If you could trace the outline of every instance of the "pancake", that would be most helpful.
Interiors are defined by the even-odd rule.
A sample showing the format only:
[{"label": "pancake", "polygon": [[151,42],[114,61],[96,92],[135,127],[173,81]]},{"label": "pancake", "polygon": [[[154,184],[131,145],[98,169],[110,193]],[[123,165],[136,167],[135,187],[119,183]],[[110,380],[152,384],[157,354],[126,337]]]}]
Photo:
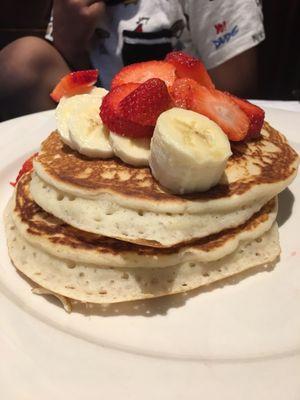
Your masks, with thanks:
[{"label": "pancake", "polygon": [[202,262],[186,262],[173,266],[162,268],[125,268],[101,267],[95,264],[76,262],[54,256],[38,247],[31,244],[20,234],[11,217],[11,203],[7,208],[5,214],[5,223],[9,254],[15,267],[36,284],[52,293],[85,303],[111,303],[158,297],[187,291],[212,283],[254,267],[266,266],[275,261],[280,252],[277,227],[276,223],[258,239],[241,243],[235,251],[219,260],[206,263]]},{"label": "pancake", "polygon": [[261,138],[247,143],[231,143],[233,154],[229,160],[221,183],[206,192],[187,196],[173,195],[159,185],[152,176],[149,168],[139,168],[130,166],[115,158],[107,160],[91,160],[72,150],[62,143],[57,132],[52,133],[42,145],[40,153],[34,162],[35,173],[31,185],[31,192],[35,201],[45,210],[78,229],[130,242],[157,247],[169,247],[187,242],[243,224],[266,203],[284,189],[295,177],[298,164],[298,155],[288,144],[285,138],[265,122]]},{"label": "pancake", "polygon": [[235,251],[242,242],[254,240],[270,229],[276,218],[277,212],[277,200],[272,198],[260,211],[255,214],[244,224],[235,228],[229,229],[196,241],[192,245],[184,246],[177,246],[170,248],[153,248],[122,241],[82,231],[75,228],[52,216],[39,207],[33,200],[29,190],[29,186],[31,179],[31,174],[27,173],[20,180],[16,189],[12,215],[13,221],[21,235],[28,242],[53,256],[63,258],[75,262],[91,263],[103,266],[124,268],[133,267],[147,268],[156,267],[164,267],[178,264],[184,262],[209,262],[218,260]]},{"label": "pancake", "polygon": [[202,214],[193,214],[183,213],[179,214],[161,213],[126,208],[110,201],[101,199],[97,200],[83,198],[67,194],[56,189],[40,179],[37,174],[33,174],[30,190],[35,201],[41,208],[72,226],[81,230],[141,245],[162,248],[187,243],[220,231],[238,226],[248,220],[255,212],[259,211],[268,199],[260,202],[255,202],[248,207],[244,207],[227,212],[210,212]]}]

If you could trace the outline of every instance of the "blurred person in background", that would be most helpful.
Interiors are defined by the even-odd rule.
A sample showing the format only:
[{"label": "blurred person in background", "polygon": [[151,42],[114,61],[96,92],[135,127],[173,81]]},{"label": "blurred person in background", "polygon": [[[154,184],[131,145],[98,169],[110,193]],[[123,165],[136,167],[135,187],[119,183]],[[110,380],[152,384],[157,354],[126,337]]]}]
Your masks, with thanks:
[{"label": "blurred person in background", "polygon": [[201,58],[215,83],[217,88],[229,91],[242,97],[255,97],[257,89],[257,58],[256,47],[264,38],[263,18],[260,0],[109,0],[105,1],[93,0],[54,0],[51,19],[45,39],[34,37],[24,37],[11,43],[0,51],[0,115],[1,119],[11,118],[24,114],[49,109],[55,106],[49,94],[60,78],[72,70],[99,68],[101,85],[108,88],[112,77],[122,66],[136,62],[164,58],[167,53],[173,50],[184,50]]}]

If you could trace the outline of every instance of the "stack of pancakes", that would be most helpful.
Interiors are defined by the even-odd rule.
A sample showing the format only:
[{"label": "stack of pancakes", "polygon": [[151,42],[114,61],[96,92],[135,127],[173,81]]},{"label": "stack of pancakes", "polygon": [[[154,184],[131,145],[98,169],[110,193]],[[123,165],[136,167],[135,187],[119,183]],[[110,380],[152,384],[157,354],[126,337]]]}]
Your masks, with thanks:
[{"label": "stack of pancakes", "polygon": [[113,303],[168,295],[186,291],[217,281],[257,266],[267,266],[278,257],[280,250],[276,220],[277,210],[276,196],[295,178],[298,164],[298,156],[281,134],[265,123],[261,137],[251,142],[232,143],[232,155],[228,162],[222,181],[215,187],[204,193],[182,196],[172,194],[158,184],[152,176],[149,168],[140,168],[127,165],[117,158],[107,159],[90,159],[72,150],[62,142],[57,132],[52,133],[42,144],[40,152],[34,161],[34,170],[21,178],[5,214],[9,252],[14,265],[37,285],[54,294],[85,303]]}]

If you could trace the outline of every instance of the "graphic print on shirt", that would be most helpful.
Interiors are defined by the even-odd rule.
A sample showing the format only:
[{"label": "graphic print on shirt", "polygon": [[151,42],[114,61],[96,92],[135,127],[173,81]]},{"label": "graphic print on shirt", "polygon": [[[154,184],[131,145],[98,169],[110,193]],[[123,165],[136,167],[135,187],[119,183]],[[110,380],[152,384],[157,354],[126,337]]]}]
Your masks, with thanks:
[{"label": "graphic print on shirt", "polygon": [[223,22],[215,24],[214,26],[216,31],[216,34],[219,34],[224,32],[225,30],[226,32],[226,25],[227,25],[226,21],[223,21]]},{"label": "graphic print on shirt", "polygon": [[217,50],[222,47],[227,43],[235,36],[238,34],[239,30],[238,24],[228,28],[228,24],[227,21],[220,21],[214,24],[214,26],[215,32],[217,36],[217,38],[212,41],[213,45],[215,46],[215,50]]},{"label": "graphic print on shirt", "polygon": [[149,22],[151,18],[147,16],[139,18],[136,22],[136,26],[133,31],[127,30],[123,30],[123,39],[122,56],[123,64],[126,65],[136,62],[154,60],[152,59],[160,60],[164,59],[167,53],[174,49],[174,39],[178,41],[185,27],[185,22],[181,19],[176,21],[170,28],[162,29],[158,31],[150,32],[145,32],[144,28]]}]

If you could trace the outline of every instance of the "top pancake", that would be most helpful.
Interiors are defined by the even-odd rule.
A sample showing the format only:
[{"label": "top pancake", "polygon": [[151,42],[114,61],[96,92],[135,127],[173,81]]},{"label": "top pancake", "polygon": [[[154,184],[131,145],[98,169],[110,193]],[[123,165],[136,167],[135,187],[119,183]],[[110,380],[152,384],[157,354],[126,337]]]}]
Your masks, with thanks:
[{"label": "top pancake", "polygon": [[106,160],[102,159],[89,159],[72,150],[61,142],[58,132],[53,132],[43,143],[40,152],[34,163],[35,170],[41,178],[58,189],[81,197],[92,198],[105,195],[112,196],[115,202],[129,208],[136,208],[158,212],[184,213],[196,213],[219,209],[225,210],[243,206],[264,199],[268,200],[284,189],[295,176],[298,164],[298,155],[288,144],[285,137],[265,122],[261,137],[253,141],[245,143],[231,143],[233,153],[228,162],[224,176],[221,183],[206,192],[185,196],[174,195],[160,185],[153,177],[149,168],[139,168],[128,165],[116,158]]}]

